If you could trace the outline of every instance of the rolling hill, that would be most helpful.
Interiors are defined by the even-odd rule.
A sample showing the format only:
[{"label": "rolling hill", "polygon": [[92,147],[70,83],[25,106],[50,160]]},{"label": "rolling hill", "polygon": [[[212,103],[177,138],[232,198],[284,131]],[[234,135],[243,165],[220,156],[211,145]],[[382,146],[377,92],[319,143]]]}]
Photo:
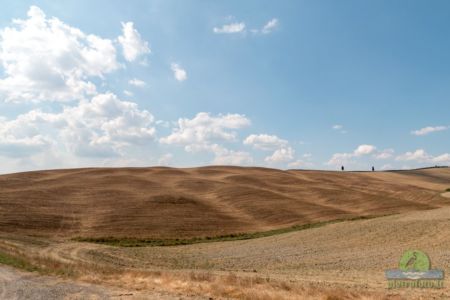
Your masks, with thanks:
[{"label": "rolling hill", "polygon": [[442,191],[450,187],[450,168],[381,172],[344,172],[289,170],[285,171],[268,168],[211,166],[207,167],[178,169],[162,167],[142,168],[98,168],[40,171],[0,175],[0,232],[18,232],[22,234],[66,237],[124,237],[147,238],[179,238],[213,236],[236,233],[263,231],[297,225],[364,216],[382,215],[443,207],[450,204],[450,199],[441,196]]}]

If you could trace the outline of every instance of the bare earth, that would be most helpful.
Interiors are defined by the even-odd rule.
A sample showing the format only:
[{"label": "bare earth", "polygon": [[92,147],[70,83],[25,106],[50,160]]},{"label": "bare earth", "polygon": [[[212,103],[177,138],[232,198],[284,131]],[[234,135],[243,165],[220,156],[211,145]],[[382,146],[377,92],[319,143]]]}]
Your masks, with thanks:
[{"label": "bare earth", "polygon": [[281,170],[261,168],[219,167],[205,167],[188,169],[158,168],[86,169],[59,170],[21,173],[0,176],[0,231],[66,237],[100,237],[111,236],[118,237],[169,238],[212,236],[242,232],[261,231],[301,224],[366,215],[381,215],[408,211],[438,208],[449,204],[450,200],[439,195],[450,185],[450,168],[390,172],[340,172]]},{"label": "bare earth", "polygon": [[[450,200],[441,192],[450,187],[450,169],[446,168],[393,172],[351,173],[308,171],[284,171],[255,168],[210,167],[195,169],[169,169],[163,168],[102,170],[98,169],[55,171],[0,176],[0,215],[0,252],[22,253],[31,259],[44,258],[63,265],[108,270],[99,275],[91,271],[69,283],[58,278],[19,274],[8,268],[0,268],[0,287],[10,295],[30,290],[49,299],[60,299],[60,295],[98,299],[112,298],[125,293],[127,298],[174,299],[191,297],[257,299],[333,299],[407,299],[450,299],[450,279],[445,279],[444,290],[388,290],[383,271],[398,267],[398,261],[405,250],[418,249],[426,252],[432,260],[432,266],[448,273],[450,264]],[[359,215],[380,215],[378,218],[329,224],[321,227],[250,240],[207,243],[169,247],[143,247],[125,248],[71,241],[74,236],[111,236],[117,231],[117,236],[147,237],[202,236],[224,233],[256,231]],[[26,209],[19,196],[32,205]],[[132,173],[137,183],[127,178]],[[121,194],[128,187],[126,198]]]}]

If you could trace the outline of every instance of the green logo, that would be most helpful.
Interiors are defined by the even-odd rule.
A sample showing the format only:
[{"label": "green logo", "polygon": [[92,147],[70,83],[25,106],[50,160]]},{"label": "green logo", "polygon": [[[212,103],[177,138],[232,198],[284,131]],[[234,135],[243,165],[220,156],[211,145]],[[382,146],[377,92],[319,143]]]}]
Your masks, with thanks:
[{"label": "green logo", "polygon": [[431,266],[429,257],[424,252],[417,250],[407,250],[403,255],[400,260],[399,265],[399,269],[403,271],[420,271],[425,272],[430,270],[430,266]]},{"label": "green logo", "polygon": [[385,275],[388,282],[388,288],[443,288],[444,271],[439,269],[431,269],[431,263],[427,254],[419,250],[408,250],[403,253],[399,262],[399,268],[397,269],[386,270]]}]

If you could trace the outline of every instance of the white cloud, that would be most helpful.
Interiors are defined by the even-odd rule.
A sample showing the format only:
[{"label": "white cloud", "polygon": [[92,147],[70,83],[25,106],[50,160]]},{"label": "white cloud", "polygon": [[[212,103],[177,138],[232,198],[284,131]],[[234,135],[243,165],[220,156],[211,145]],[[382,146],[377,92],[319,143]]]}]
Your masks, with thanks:
[{"label": "white cloud", "polygon": [[169,136],[160,139],[161,143],[169,144],[190,145],[201,145],[210,144],[217,140],[222,141],[235,141],[237,133],[235,130],[250,125],[250,120],[243,115],[235,114],[212,116],[208,113],[204,112],[200,112],[192,119],[180,118],[177,125]]},{"label": "white cloud", "polygon": [[396,159],[400,161],[414,161],[422,163],[446,163],[450,162],[450,154],[446,153],[442,154],[438,156],[433,156],[429,154],[423,149],[419,149],[413,152],[407,152],[403,154],[398,156]]},{"label": "white cloud", "polygon": [[423,149],[419,149],[413,152],[407,152],[401,155],[397,156],[397,158],[395,159],[402,161],[415,161],[424,162],[428,161],[431,157]]},{"label": "white cloud", "polygon": [[127,23],[122,23],[122,27],[123,35],[119,36],[118,39],[119,43],[122,45],[123,55],[126,60],[130,62],[134,61],[142,55],[150,53],[151,51],[149,47],[148,42],[142,39],[140,34],[134,27],[133,22],[125,22]]},{"label": "white cloud", "polygon": [[413,161],[421,163],[438,164],[450,164],[450,153],[446,153],[436,156],[431,155],[427,153],[424,149],[417,149],[416,151],[412,152],[407,152],[403,154],[396,157],[396,160],[401,161]]},{"label": "white cloud", "polygon": [[447,126],[435,126],[437,127],[427,126],[429,127],[425,127],[418,130],[412,131],[411,134],[418,136],[422,136],[427,135],[434,132],[444,131],[449,129],[449,127]]},{"label": "white cloud", "polygon": [[343,134],[347,133],[347,131],[345,130],[343,125],[337,124],[335,125],[333,125],[332,128],[333,130],[338,131]]},{"label": "white cloud", "polygon": [[268,34],[272,32],[276,27],[278,27],[279,22],[278,19],[274,18],[273,18],[264,25],[261,31],[264,34]]},{"label": "white cloud", "polygon": [[30,137],[18,138],[12,135],[6,136],[0,136],[0,156],[13,157],[24,157],[32,155],[36,153],[42,152],[46,150],[52,143],[52,141],[46,138],[41,135],[37,135]]},{"label": "white cloud", "polygon": [[285,147],[287,148],[282,148],[275,150],[275,151],[272,155],[265,158],[265,161],[269,163],[278,163],[287,162],[293,159],[295,151],[290,147]]},{"label": "white cloud", "polygon": [[[95,95],[90,101],[81,101],[77,106],[67,107],[58,113],[45,113],[39,110],[33,110],[25,114],[20,115],[14,120],[5,120],[0,123],[0,152],[7,157],[22,153],[46,151],[51,144],[60,147],[59,151],[67,151],[77,156],[120,156],[125,154],[124,149],[131,145],[136,146],[143,145],[154,140],[155,135],[154,118],[148,111],[138,109],[137,104],[120,100],[113,93]],[[18,152],[18,148],[23,149]]]},{"label": "white cloud", "polygon": [[450,153],[445,153],[435,157],[432,157],[432,162],[435,163],[439,163],[450,164]]},{"label": "white cloud", "polygon": [[187,73],[180,65],[176,63],[172,63],[171,66],[171,68],[174,74],[174,78],[179,81],[183,81],[187,79]]},{"label": "white cloud", "polygon": [[[154,139],[155,135],[155,128],[153,127],[154,117],[147,110],[139,110],[136,103],[123,101],[117,98],[114,94],[109,93],[107,94],[101,94],[95,97],[89,102],[81,103],[77,107],[65,109],[63,113],[68,126],[66,130],[66,135],[70,141],[74,140],[78,142],[75,147],[81,150],[86,147],[92,146],[111,149],[120,154],[120,148],[126,146],[144,144]],[[80,141],[83,148],[80,148]]]},{"label": "white cloud", "polygon": [[134,95],[133,92],[126,90],[123,91],[123,92],[125,96],[130,97],[132,97]]},{"label": "white cloud", "polygon": [[354,156],[352,153],[334,153],[331,158],[326,164],[331,165],[344,165],[349,163]]},{"label": "white cloud", "polygon": [[138,87],[142,87],[146,85],[147,84],[143,81],[139,79],[135,78],[130,80],[127,82],[131,85]]},{"label": "white cloud", "polygon": [[386,149],[384,150],[379,152],[373,155],[377,159],[383,160],[381,159],[388,159],[392,157],[395,151],[393,150],[395,149]]},{"label": "white cloud", "polygon": [[364,144],[366,145],[361,145],[357,147],[358,148],[354,150],[354,156],[358,156],[367,155],[373,153],[376,149],[376,147],[372,145],[368,145]]},{"label": "white cloud", "polygon": [[376,146],[364,144],[359,146],[351,153],[337,153],[333,154],[331,158],[326,164],[331,165],[341,165],[348,164],[353,162],[353,159],[374,153],[376,149]]},{"label": "white cloud", "polygon": [[243,143],[247,145],[253,146],[253,148],[261,150],[271,150],[287,146],[288,142],[287,140],[284,140],[280,138],[275,135],[259,134],[260,135],[252,134],[245,139]]},{"label": "white cloud", "polygon": [[160,139],[160,143],[167,144],[183,145],[186,152],[194,153],[204,151],[213,153],[215,157],[212,163],[217,164],[235,165],[252,163],[253,159],[250,154],[246,152],[230,150],[216,143],[219,142],[234,142],[237,138],[237,130],[246,127],[250,125],[250,120],[243,115],[235,114],[212,116],[208,113],[202,112],[196,115],[193,119],[180,118],[176,126],[170,135]]},{"label": "white cloud", "polygon": [[248,165],[252,163],[253,163],[253,159],[251,155],[247,152],[239,151],[235,151],[223,148],[219,148],[221,149],[216,149],[215,153],[215,157],[212,163],[216,165]]},{"label": "white cloud", "polygon": [[245,28],[246,26],[244,22],[236,22],[234,23],[226,24],[219,28],[220,27],[214,27],[213,30],[214,33],[229,33],[227,34],[236,33],[240,33],[245,31]]},{"label": "white cloud", "polygon": [[0,31],[0,58],[6,77],[0,80],[0,93],[6,101],[66,101],[83,99],[88,95],[96,94],[96,86],[87,79],[91,77],[101,77],[119,67],[116,57],[116,50],[111,40],[101,38],[95,35],[87,34],[76,28],[68,25],[56,18],[47,18],[43,11],[35,6],[31,6],[27,13],[28,19],[15,19],[11,27],[6,27]]},{"label": "white cloud", "polygon": [[[268,151],[272,150],[273,151],[272,155],[265,157],[264,161],[269,164],[286,163],[293,160],[295,152],[293,148],[289,146],[289,141],[282,139],[275,135],[261,134],[250,134],[243,142],[244,145],[252,146],[252,148],[260,150]],[[290,166],[295,166],[295,161],[292,165]]]}]

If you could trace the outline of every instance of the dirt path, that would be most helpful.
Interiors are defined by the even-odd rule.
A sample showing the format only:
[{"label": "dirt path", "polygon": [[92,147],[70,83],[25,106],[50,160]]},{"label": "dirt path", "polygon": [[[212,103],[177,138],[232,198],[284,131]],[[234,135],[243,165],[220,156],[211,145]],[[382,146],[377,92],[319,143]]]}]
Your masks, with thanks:
[{"label": "dirt path", "polygon": [[54,277],[44,276],[40,276],[30,273],[26,273],[6,266],[0,265],[0,299],[18,300],[27,299],[39,300],[66,299],[146,299],[161,299],[165,300],[186,299],[189,298],[172,295],[161,292],[145,292],[145,293],[95,285],[59,279]]}]

